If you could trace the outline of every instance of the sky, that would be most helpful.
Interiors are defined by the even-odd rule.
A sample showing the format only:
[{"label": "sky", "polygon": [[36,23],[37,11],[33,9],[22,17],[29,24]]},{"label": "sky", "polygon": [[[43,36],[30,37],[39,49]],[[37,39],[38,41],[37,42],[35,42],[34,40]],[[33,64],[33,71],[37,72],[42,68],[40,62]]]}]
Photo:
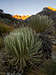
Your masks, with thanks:
[{"label": "sky", "polygon": [[45,7],[50,6],[54,8],[56,8],[56,0],[0,0],[0,9],[4,10],[4,12],[9,13],[13,15],[17,14],[20,15],[31,15],[35,14],[39,12]]}]

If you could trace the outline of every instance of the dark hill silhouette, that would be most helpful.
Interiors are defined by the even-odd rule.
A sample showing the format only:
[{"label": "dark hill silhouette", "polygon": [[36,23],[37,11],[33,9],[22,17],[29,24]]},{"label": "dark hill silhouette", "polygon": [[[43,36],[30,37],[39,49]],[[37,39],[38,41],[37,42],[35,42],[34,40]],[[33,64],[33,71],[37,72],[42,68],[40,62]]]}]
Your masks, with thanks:
[{"label": "dark hill silhouette", "polygon": [[23,24],[23,20],[18,20],[12,17],[12,15],[10,14],[5,13],[1,8],[0,10],[0,21],[1,21],[6,24],[10,26],[16,27],[20,27],[18,26],[23,25],[22,22]]},{"label": "dark hill silhouette", "polygon": [[[54,23],[53,25],[55,28],[56,30],[56,11],[54,11],[48,8],[49,7],[44,7],[46,8],[43,8],[43,10],[35,15],[30,16],[29,18],[24,21],[27,23],[29,23],[30,19],[34,16],[41,15],[45,16],[44,15],[48,16],[48,18],[52,19]],[[51,29],[51,28],[50,27],[50,29]]]},{"label": "dark hill silhouette", "polygon": [[38,15],[45,15],[50,17],[48,18],[50,18],[55,21],[56,21],[56,11],[53,11],[47,7],[43,8],[43,10],[35,15],[30,16],[29,18],[24,21],[26,21],[30,20],[31,17]]},{"label": "dark hill silhouette", "polygon": [[52,19],[54,21],[55,25],[56,28],[56,11],[52,11],[51,9],[48,9],[48,7],[44,7],[46,8],[43,8],[43,10],[35,15],[41,14],[39,15],[45,15]]}]

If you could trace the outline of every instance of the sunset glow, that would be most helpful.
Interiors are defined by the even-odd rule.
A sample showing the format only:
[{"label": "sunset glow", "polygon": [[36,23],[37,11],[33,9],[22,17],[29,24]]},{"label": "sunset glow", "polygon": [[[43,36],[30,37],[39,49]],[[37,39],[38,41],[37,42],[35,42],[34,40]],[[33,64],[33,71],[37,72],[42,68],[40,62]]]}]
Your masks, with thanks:
[{"label": "sunset glow", "polygon": [[30,17],[29,15],[25,15],[27,16],[23,15],[23,16],[17,15],[12,16],[17,19],[21,19],[24,20]]},{"label": "sunset glow", "polygon": [[47,8],[53,11],[56,11],[56,9],[51,7],[49,7]]}]

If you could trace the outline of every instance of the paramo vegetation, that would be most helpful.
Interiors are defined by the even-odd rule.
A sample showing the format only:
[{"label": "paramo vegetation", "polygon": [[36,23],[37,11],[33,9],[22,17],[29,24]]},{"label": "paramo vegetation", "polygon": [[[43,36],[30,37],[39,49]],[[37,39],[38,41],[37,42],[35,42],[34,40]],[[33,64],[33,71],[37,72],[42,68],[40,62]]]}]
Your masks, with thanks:
[{"label": "paramo vegetation", "polygon": [[[50,74],[54,75],[56,74],[55,69],[56,71],[56,58],[54,54],[53,54],[55,51],[53,47],[56,46],[56,41],[55,43],[56,39],[55,40],[56,33],[55,28],[55,24],[52,18],[51,18],[47,15],[42,15],[38,13],[38,14],[31,16],[25,20],[19,20],[14,18],[10,15],[9,14],[5,15],[5,12],[3,15],[2,12],[0,12],[1,13],[0,18],[0,75],[8,75],[6,74],[12,75],[10,74],[15,75],[13,74],[18,75],[16,74],[21,75],[38,75],[36,74],[41,75],[50,75]],[[49,69],[49,73],[48,71]],[[51,71],[52,69],[52,73]]]}]

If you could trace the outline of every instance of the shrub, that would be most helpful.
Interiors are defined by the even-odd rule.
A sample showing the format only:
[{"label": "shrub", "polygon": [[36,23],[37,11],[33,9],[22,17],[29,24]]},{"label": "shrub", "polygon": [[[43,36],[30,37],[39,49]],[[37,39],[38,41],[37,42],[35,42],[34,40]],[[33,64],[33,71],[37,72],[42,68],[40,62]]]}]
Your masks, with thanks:
[{"label": "shrub", "polygon": [[48,16],[42,16],[44,15],[39,16],[41,15],[35,15],[37,16],[32,16],[29,22],[30,26],[31,27],[37,32],[43,32],[52,25],[53,25],[53,20],[49,19]]},{"label": "shrub", "polygon": [[38,37],[40,37],[42,41],[42,45],[41,49],[43,53],[44,57],[44,58],[48,59],[51,58],[52,54],[52,42],[48,35],[44,34],[46,33],[43,34],[44,33],[40,34],[40,36]]},{"label": "shrub", "polygon": [[[39,53],[39,50],[42,44],[41,39],[40,40],[38,36],[37,38],[35,31],[34,33],[31,28],[25,27],[15,30],[12,32],[7,36],[6,37],[4,41],[5,41],[5,48],[7,49],[10,56],[12,55],[14,58],[15,56],[14,60],[16,60],[12,63],[10,58],[9,62],[12,64],[17,65],[18,68],[19,66],[19,71],[21,71],[21,73],[24,69],[26,67],[30,65],[31,65],[32,68],[32,66],[35,67],[34,65],[38,65],[41,61],[42,63],[43,58],[42,60],[42,53],[41,55],[42,52]],[[13,60],[13,59],[12,58],[12,60]]]},{"label": "shrub", "polygon": [[0,37],[0,48],[2,48],[4,43],[2,37]]},{"label": "shrub", "polygon": [[48,60],[50,61],[45,62],[42,67],[41,69],[40,67],[40,72],[44,73],[46,75],[56,75],[56,61],[52,60]]},{"label": "shrub", "polygon": [[7,25],[1,22],[0,23],[0,34],[5,33],[7,33],[13,30],[14,28]]}]

